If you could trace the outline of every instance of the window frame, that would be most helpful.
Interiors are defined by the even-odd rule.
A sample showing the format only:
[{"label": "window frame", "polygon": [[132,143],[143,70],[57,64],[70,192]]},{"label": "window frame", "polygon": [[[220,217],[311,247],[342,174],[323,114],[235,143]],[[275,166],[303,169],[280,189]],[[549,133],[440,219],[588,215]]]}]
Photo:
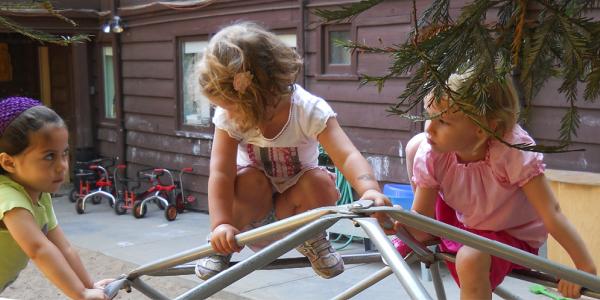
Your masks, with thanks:
[{"label": "window frame", "polygon": [[186,42],[204,42],[208,43],[211,37],[207,34],[201,35],[175,37],[175,54],[177,95],[176,108],[176,136],[188,136],[200,138],[212,138],[214,130],[214,126],[212,122],[212,117],[214,114],[214,109],[211,105],[209,120],[207,124],[186,124],[184,121],[185,117],[184,112],[184,90],[183,65],[183,53]]},{"label": "window frame", "polygon": [[321,53],[319,56],[319,64],[320,70],[318,79],[335,80],[357,80],[358,76],[356,75],[357,61],[357,53],[355,52],[350,53],[350,64],[346,65],[336,64],[330,64],[330,43],[332,42],[330,39],[330,32],[337,31],[348,31],[350,36],[351,41],[356,39],[356,27],[349,23],[344,24],[326,24],[322,25],[319,31],[320,35],[318,38],[319,46]]},{"label": "window frame", "polygon": [[[101,84],[100,99],[101,106],[100,113],[100,119],[105,122],[116,124],[117,116],[116,107],[114,113],[115,113],[113,117],[107,117],[106,102],[106,79],[107,73],[105,67],[105,49],[109,49],[112,53],[112,44],[102,43],[99,50],[100,58],[101,69],[100,80]],[[115,73],[114,56],[114,52],[111,55],[111,61],[113,70],[112,74],[113,88],[113,106],[116,105]]]}]

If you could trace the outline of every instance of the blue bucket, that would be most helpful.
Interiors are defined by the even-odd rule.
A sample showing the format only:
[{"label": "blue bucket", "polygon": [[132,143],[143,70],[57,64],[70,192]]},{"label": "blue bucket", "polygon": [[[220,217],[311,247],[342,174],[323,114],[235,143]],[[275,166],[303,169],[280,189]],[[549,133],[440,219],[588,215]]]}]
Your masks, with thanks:
[{"label": "blue bucket", "polygon": [[414,197],[414,194],[412,190],[411,185],[407,184],[388,183],[384,185],[383,192],[386,196],[388,196],[394,205],[399,205],[406,209],[410,210],[411,209]]}]

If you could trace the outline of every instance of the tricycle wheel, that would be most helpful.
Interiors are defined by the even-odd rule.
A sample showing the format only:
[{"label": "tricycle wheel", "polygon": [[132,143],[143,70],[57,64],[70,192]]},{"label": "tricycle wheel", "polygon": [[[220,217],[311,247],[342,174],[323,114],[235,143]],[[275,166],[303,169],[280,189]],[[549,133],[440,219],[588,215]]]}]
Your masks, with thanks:
[{"label": "tricycle wheel", "polygon": [[76,201],[76,210],[78,214],[83,214],[84,212],[83,202],[83,198],[78,198]]},{"label": "tricycle wheel", "polygon": [[127,211],[127,209],[125,207],[125,202],[122,200],[118,200],[114,208],[117,215],[122,215],[126,213]]},{"label": "tricycle wheel", "polygon": [[136,200],[133,207],[133,214],[135,218],[142,218],[144,217],[146,213],[146,209],[145,208],[142,204],[142,201],[140,200]]},{"label": "tricycle wheel", "polygon": [[79,190],[78,188],[74,188],[70,191],[69,196],[69,198],[70,202],[75,203],[79,197]]},{"label": "tricycle wheel", "polygon": [[176,194],[175,205],[178,213],[183,213],[186,207],[183,197],[181,193]]},{"label": "tricycle wheel", "polygon": [[172,221],[176,219],[177,215],[177,209],[174,204],[170,204],[166,207],[165,212],[165,216],[168,221]]}]

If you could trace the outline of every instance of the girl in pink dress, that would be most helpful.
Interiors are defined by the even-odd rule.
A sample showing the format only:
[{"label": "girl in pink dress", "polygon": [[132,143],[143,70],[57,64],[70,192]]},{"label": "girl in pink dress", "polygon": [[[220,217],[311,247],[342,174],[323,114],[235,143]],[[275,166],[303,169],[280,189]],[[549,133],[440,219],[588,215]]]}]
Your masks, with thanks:
[{"label": "girl in pink dress", "polygon": [[[408,174],[416,193],[412,210],[456,227],[509,245],[536,254],[550,233],[568,253],[578,269],[595,274],[596,268],[584,243],[571,224],[561,212],[559,205],[551,191],[544,175],[543,154],[524,151],[504,145],[476,124],[473,118],[495,132],[510,144],[534,144],[533,139],[516,123],[519,111],[519,103],[511,79],[507,78],[503,83],[492,87],[488,90],[491,107],[483,114],[468,115],[458,109],[454,100],[446,95],[436,100],[431,93],[425,101],[428,114],[436,117],[426,123],[425,132],[413,137],[407,147]],[[440,238],[440,251],[456,254],[456,263],[446,263],[452,275],[461,288],[461,299],[491,299],[491,293],[513,269],[522,267],[451,240]],[[469,79],[469,74],[453,74],[448,81],[448,85],[458,96]],[[557,287],[564,296],[576,298],[580,297],[580,286],[561,279]],[[435,237],[416,229],[406,227],[417,240],[424,242]],[[394,243],[402,255],[407,254],[411,250],[397,238]],[[462,101],[468,102],[464,97],[454,96]]]}]

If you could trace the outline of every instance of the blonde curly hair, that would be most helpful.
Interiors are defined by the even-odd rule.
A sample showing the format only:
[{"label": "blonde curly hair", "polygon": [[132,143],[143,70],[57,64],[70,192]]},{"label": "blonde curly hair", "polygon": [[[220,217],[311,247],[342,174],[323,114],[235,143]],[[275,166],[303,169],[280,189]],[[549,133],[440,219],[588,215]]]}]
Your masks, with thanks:
[{"label": "blonde curly hair", "polygon": [[277,106],[283,97],[293,92],[293,85],[302,64],[300,56],[291,48],[286,45],[274,34],[251,22],[245,22],[228,26],[222,29],[211,38],[200,64],[198,71],[199,83],[205,95],[210,98],[216,98],[234,105],[240,113],[234,121],[240,130],[246,130],[255,127],[263,120],[268,118],[269,110]]},{"label": "blonde curly hair", "polygon": [[[487,85],[485,89],[488,97],[486,110],[482,111],[475,109],[475,106],[471,103],[472,97],[465,95],[467,86],[475,79],[472,71],[467,71],[463,73],[454,73],[448,79],[446,84],[450,90],[456,93],[455,97],[462,107],[470,113],[478,117],[477,119],[485,124],[494,124],[493,128],[488,128],[494,131],[494,133],[500,137],[512,130],[517,123],[520,111],[520,102],[512,78],[508,75]],[[426,105],[435,105],[435,99],[433,91],[426,97]],[[447,92],[442,92],[441,100],[449,100]]]}]

